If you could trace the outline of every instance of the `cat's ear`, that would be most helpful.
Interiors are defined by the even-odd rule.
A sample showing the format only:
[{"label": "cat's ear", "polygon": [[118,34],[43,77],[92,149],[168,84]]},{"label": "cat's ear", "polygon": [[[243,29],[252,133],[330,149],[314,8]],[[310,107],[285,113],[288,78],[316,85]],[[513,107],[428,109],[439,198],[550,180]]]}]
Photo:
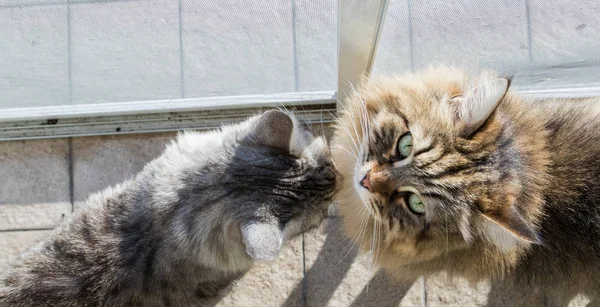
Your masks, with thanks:
[{"label": "cat's ear", "polygon": [[515,207],[512,203],[509,207],[482,212],[484,219],[484,224],[482,228],[485,236],[495,245],[501,249],[506,251],[514,248],[518,242],[534,244],[540,244],[541,242],[537,233],[529,221],[527,221]]},{"label": "cat's ear", "polygon": [[480,127],[488,118],[496,108],[499,103],[504,97],[509,87],[510,81],[505,78],[499,78],[492,80],[488,80],[484,78],[477,87],[471,89],[461,96],[454,98],[456,104],[458,120],[462,125],[460,133],[460,137],[468,137]]},{"label": "cat's ear", "polygon": [[249,256],[256,260],[274,260],[278,255],[283,244],[284,234],[277,224],[278,223],[260,222],[252,222],[241,226],[241,230],[244,246],[245,244],[246,251]]},{"label": "cat's ear", "polygon": [[253,132],[253,138],[258,144],[262,145],[286,150],[290,150],[290,141],[292,136],[294,125],[292,119],[286,114],[278,110],[271,110],[262,114],[259,118]]}]

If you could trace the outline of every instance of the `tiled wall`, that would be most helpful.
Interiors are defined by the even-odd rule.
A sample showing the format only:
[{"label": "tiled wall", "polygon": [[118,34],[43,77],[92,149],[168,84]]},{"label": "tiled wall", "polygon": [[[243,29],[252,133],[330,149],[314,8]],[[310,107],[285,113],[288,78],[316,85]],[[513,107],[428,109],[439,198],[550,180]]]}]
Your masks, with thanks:
[{"label": "tiled wall", "polygon": [[[69,215],[89,194],[126,179],[136,173],[149,161],[161,153],[166,143],[174,134],[146,134],[138,135],[4,142],[0,143],[0,271],[4,272],[17,255],[48,234],[54,225],[60,222],[63,216]],[[420,280],[409,282],[394,281],[391,277],[371,266],[368,256],[358,255],[348,240],[341,233],[339,228],[341,217],[333,216],[320,228],[291,241],[275,262],[259,264],[243,278],[229,295],[220,302],[219,306],[419,306],[425,301],[430,306],[504,306],[507,299],[515,298],[487,284],[471,285],[461,280],[448,281],[443,277],[429,279],[424,283]],[[529,302],[541,301],[539,297],[530,294],[526,297]]]},{"label": "tiled wall", "polygon": [[[196,0],[0,0],[0,96],[0,109],[14,107],[81,104],[232,95],[258,94],[335,89],[337,82],[337,0],[289,0],[285,1],[235,0],[218,1]],[[595,73],[561,78],[556,82],[572,85],[598,86],[598,49],[600,45],[600,2],[585,0],[507,0],[503,1],[481,0],[442,1],[438,0],[397,0],[390,3],[374,68],[374,74],[398,73],[439,63],[508,69],[510,73],[526,71],[532,65],[548,65],[559,73],[574,67],[594,67]]]},{"label": "tiled wall", "polygon": [[336,5],[337,1],[294,0],[269,2],[238,0],[215,1],[195,0],[116,0],[0,0],[0,19],[3,25],[0,34],[0,108],[100,103],[235,95],[262,94],[318,90],[333,90],[336,86]]}]

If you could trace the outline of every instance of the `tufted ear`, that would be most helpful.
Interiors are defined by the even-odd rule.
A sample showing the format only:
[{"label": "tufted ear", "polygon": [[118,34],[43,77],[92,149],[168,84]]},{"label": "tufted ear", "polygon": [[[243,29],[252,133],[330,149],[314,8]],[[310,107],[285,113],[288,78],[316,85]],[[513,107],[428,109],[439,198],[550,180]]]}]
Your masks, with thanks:
[{"label": "tufted ear", "polygon": [[505,251],[511,250],[518,242],[537,244],[541,243],[536,231],[531,223],[524,219],[522,215],[518,211],[512,203],[510,206],[494,211],[482,212],[484,219],[483,232],[489,241],[501,249]]},{"label": "tufted ear", "polygon": [[461,97],[453,98],[458,101],[457,120],[462,123],[462,128],[460,134],[461,137],[468,137],[480,127],[489,117],[503,98],[508,90],[510,82],[505,78],[498,78],[494,80],[488,80],[484,78],[478,86],[468,91]]},{"label": "tufted ear", "polygon": [[247,254],[255,260],[274,260],[279,253],[283,243],[284,235],[283,231],[279,227],[276,222],[268,223],[270,222],[251,222],[241,226],[241,231],[244,245],[245,245]]},{"label": "tufted ear", "polygon": [[253,137],[256,142],[261,145],[282,149],[289,151],[290,147],[290,142],[293,130],[293,120],[286,114],[278,110],[271,110],[262,114],[259,118],[253,133]]}]

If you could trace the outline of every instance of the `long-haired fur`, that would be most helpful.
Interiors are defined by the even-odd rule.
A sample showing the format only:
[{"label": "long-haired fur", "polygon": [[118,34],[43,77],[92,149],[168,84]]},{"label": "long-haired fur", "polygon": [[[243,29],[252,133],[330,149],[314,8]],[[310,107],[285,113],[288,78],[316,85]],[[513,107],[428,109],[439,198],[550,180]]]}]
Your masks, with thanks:
[{"label": "long-haired fur", "polygon": [[[345,178],[338,199],[346,233],[373,255],[377,263],[400,277],[409,278],[445,271],[475,281],[487,278],[501,280],[515,287],[539,289],[556,301],[566,302],[579,293],[595,298],[600,292],[600,225],[600,99],[591,99],[582,101],[556,100],[532,101],[511,93],[510,80],[490,72],[470,74],[455,68],[435,67],[418,73],[365,81],[343,104],[332,146],[334,161]],[[397,149],[399,138],[408,132],[412,137],[412,153],[406,158],[398,157]],[[418,194],[425,207],[424,215],[411,212],[405,195]]]}]

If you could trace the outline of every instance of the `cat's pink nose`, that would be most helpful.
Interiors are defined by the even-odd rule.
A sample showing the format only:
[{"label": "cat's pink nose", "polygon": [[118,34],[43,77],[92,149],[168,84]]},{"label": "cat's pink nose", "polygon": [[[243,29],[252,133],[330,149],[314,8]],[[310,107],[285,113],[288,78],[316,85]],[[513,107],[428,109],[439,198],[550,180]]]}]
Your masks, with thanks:
[{"label": "cat's pink nose", "polygon": [[370,172],[371,171],[367,172],[364,178],[360,181],[361,186],[371,191],[370,173]]}]

